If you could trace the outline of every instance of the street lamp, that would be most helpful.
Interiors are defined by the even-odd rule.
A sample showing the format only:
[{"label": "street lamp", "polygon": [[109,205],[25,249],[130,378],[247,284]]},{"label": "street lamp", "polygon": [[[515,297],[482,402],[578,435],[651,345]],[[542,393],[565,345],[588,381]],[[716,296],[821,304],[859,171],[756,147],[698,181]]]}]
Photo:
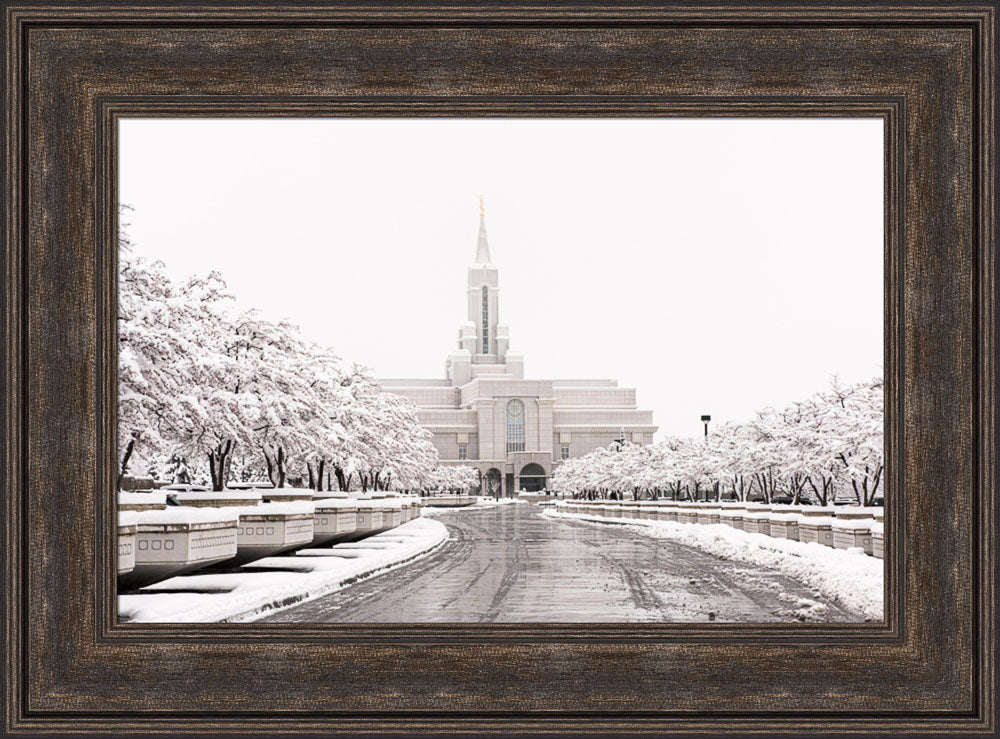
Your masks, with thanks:
[{"label": "street lamp", "polygon": [[622,451],[625,445],[626,440],[625,436],[624,427],[622,426],[620,430],[620,434],[619,437],[614,439],[613,442],[616,451]]},{"label": "street lamp", "polygon": [[[707,440],[708,433],[708,425],[711,420],[711,416],[706,414],[707,415],[701,415],[701,421],[704,425],[704,435]],[[708,501],[708,491],[706,488],[705,496],[705,500]]]}]

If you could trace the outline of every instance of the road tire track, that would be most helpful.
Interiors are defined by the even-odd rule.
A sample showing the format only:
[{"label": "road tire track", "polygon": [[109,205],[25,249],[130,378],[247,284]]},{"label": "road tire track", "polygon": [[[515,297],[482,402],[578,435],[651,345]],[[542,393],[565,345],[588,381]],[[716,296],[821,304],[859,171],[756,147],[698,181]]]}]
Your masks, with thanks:
[{"label": "road tire track", "polygon": [[436,517],[449,528],[449,540],[429,556],[317,599],[271,615],[262,621],[301,622],[398,622],[668,622],[687,621],[784,622],[796,620],[795,605],[801,598],[827,606],[819,617],[831,621],[861,621],[860,617],[817,596],[811,589],[782,574],[763,568],[727,561],[676,542],[654,539],[620,526],[598,526],[574,520],[545,517],[537,505],[518,503],[488,509],[446,511]]}]

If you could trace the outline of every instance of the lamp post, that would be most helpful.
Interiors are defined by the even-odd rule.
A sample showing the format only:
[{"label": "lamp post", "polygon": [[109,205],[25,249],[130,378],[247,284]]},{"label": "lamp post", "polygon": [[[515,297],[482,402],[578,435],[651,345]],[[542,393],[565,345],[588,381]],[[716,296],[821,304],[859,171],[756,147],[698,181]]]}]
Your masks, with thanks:
[{"label": "lamp post", "polygon": [[708,433],[708,425],[711,420],[711,415],[701,415],[701,421],[704,425],[704,436],[707,437]]}]

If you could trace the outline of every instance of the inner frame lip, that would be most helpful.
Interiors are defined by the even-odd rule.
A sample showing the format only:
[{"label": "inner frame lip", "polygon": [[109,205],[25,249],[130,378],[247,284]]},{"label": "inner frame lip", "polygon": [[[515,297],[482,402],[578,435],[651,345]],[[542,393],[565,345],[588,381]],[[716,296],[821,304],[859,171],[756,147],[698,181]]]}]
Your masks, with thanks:
[{"label": "inner frame lip", "polygon": [[[556,99],[541,96],[437,97],[311,97],[196,96],[97,96],[97,163],[96,272],[100,305],[97,336],[98,460],[98,556],[95,595],[99,643],[233,643],[288,642],[311,644],[439,644],[540,643],[591,644],[745,643],[760,644],[901,644],[905,642],[904,553],[902,527],[905,498],[902,473],[902,426],[894,432],[891,416],[902,420],[903,337],[902,332],[903,283],[903,141],[905,102],[902,96],[786,98],[776,97],[573,96]],[[115,508],[108,482],[113,479],[117,426],[117,332],[101,330],[103,317],[115,315],[117,291],[118,120],[125,118],[185,118],[216,118],[877,118],[883,120],[884,162],[884,322],[886,503],[885,612],[883,621],[822,624],[730,623],[448,623],[345,624],[297,623],[124,623],[118,622],[113,550]]]}]

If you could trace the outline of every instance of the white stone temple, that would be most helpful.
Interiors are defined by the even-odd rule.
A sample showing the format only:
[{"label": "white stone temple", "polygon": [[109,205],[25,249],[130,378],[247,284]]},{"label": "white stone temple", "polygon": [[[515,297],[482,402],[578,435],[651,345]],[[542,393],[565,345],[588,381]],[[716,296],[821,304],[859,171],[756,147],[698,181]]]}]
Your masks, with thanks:
[{"label": "white stone temple", "polygon": [[421,423],[435,435],[433,440],[443,464],[462,464],[477,468],[484,479],[483,493],[508,495],[544,489],[548,477],[561,460],[582,455],[622,438],[649,445],[657,428],[653,423],[652,411],[636,409],[636,389],[619,387],[615,379],[525,379],[523,354],[510,348],[509,329],[499,321],[499,279],[497,267],[492,263],[481,200],[475,263],[468,268],[468,321],[459,328],[458,348],[447,357],[446,379],[381,379],[383,389],[408,397],[418,406]]}]

